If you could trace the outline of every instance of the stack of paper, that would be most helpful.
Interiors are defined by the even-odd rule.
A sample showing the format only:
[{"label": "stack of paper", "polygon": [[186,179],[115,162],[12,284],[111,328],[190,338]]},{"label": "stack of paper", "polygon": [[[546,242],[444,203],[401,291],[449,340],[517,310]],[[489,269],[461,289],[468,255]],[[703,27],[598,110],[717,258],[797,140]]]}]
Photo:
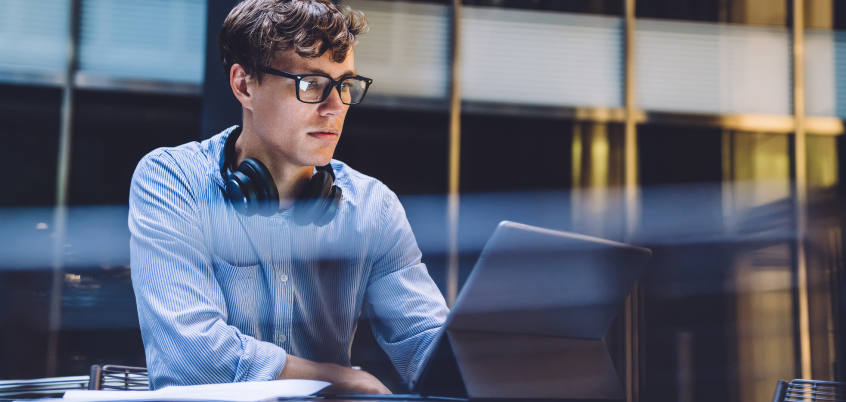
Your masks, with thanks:
[{"label": "stack of paper", "polygon": [[330,385],[326,382],[309,380],[278,380],[262,382],[247,382],[186,386],[175,386],[167,387],[154,391],[92,391],[82,390],[65,392],[64,399],[71,400],[67,402],[145,400],[199,400],[216,401],[255,402],[282,397],[301,397],[313,394]]}]

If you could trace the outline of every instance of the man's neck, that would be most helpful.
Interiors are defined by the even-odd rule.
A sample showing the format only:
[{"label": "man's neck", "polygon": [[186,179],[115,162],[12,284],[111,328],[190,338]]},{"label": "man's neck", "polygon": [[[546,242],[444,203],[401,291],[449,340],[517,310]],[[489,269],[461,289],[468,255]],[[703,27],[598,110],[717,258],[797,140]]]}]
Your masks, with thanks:
[{"label": "man's neck", "polygon": [[313,175],[314,166],[299,166],[289,163],[278,155],[274,155],[268,152],[268,147],[264,146],[258,137],[251,132],[246,124],[235,144],[235,167],[239,166],[242,161],[248,158],[255,158],[262,162],[269,170],[274,180],[279,194],[280,202],[279,210],[285,210],[291,207],[305,185]]}]

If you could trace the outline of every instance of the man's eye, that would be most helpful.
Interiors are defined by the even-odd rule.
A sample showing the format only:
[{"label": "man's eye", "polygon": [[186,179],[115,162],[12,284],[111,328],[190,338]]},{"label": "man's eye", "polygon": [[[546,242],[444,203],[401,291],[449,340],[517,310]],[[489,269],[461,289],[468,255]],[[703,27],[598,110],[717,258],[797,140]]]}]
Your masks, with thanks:
[{"label": "man's eye", "polygon": [[302,91],[315,90],[319,85],[317,81],[313,80],[301,80],[300,83],[300,90]]}]

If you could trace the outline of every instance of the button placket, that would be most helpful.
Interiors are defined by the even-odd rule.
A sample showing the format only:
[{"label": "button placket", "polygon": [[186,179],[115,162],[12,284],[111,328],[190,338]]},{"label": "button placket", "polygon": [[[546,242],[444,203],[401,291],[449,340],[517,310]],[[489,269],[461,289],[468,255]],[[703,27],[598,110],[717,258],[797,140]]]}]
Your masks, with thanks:
[{"label": "button placket", "polygon": [[294,293],[291,284],[289,274],[293,268],[292,253],[294,231],[287,218],[284,222],[283,251],[283,261],[282,268],[280,272],[280,282],[284,297],[284,334],[279,338],[283,339],[281,342],[288,340],[292,333],[292,322]]},{"label": "button placket", "polygon": [[285,221],[281,221],[281,230],[274,230],[273,243],[271,247],[274,251],[274,276],[275,280],[273,282],[274,295],[272,295],[274,302],[274,315],[273,320],[274,324],[275,342],[276,344],[284,347],[283,343],[287,340],[286,332],[288,320],[287,319],[288,309],[285,308],[287,296],[290,292],[285,289],[284,284],[281,280],[280,275],[286,264],[286,251],[287,246],[284,241],[287,235],[287,225]]}]

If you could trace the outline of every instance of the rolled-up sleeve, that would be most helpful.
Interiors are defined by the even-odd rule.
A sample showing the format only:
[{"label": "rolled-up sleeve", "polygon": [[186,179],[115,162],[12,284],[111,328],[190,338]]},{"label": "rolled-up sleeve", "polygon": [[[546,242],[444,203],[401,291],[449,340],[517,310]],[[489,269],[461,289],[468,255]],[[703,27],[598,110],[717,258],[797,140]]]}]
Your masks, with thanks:
[{"label": "rolled-up sleeve", "polygon": [[371,325],[376,339],[389,356],[400,374],[407,382],[413,378],[434,338],[446,319],[448,312],[444,298],[428,273],[426,266],[421,261],[422,256],[408,222],[405,211],[394,193],[389,192],[383,204],[380,239],[374,252],[375,260],[366,293],[368,313],[371,318]]},{"label": "rolled-up sleeve", "polygon": [[129,227],[131,232],[131,273],[150,378],[150,389],[158,389],[166,386],[272,380],[278,378],[286,361],[286,351],[271,343],[259,341],[242,333],[236,328],[227,324],[227,310],[223,295],[214,273],[214,268],[204,241],[198,203],[187,177],[167,150],[157,150],[145,157],[137,167],[132,180],[130,195]]}]

